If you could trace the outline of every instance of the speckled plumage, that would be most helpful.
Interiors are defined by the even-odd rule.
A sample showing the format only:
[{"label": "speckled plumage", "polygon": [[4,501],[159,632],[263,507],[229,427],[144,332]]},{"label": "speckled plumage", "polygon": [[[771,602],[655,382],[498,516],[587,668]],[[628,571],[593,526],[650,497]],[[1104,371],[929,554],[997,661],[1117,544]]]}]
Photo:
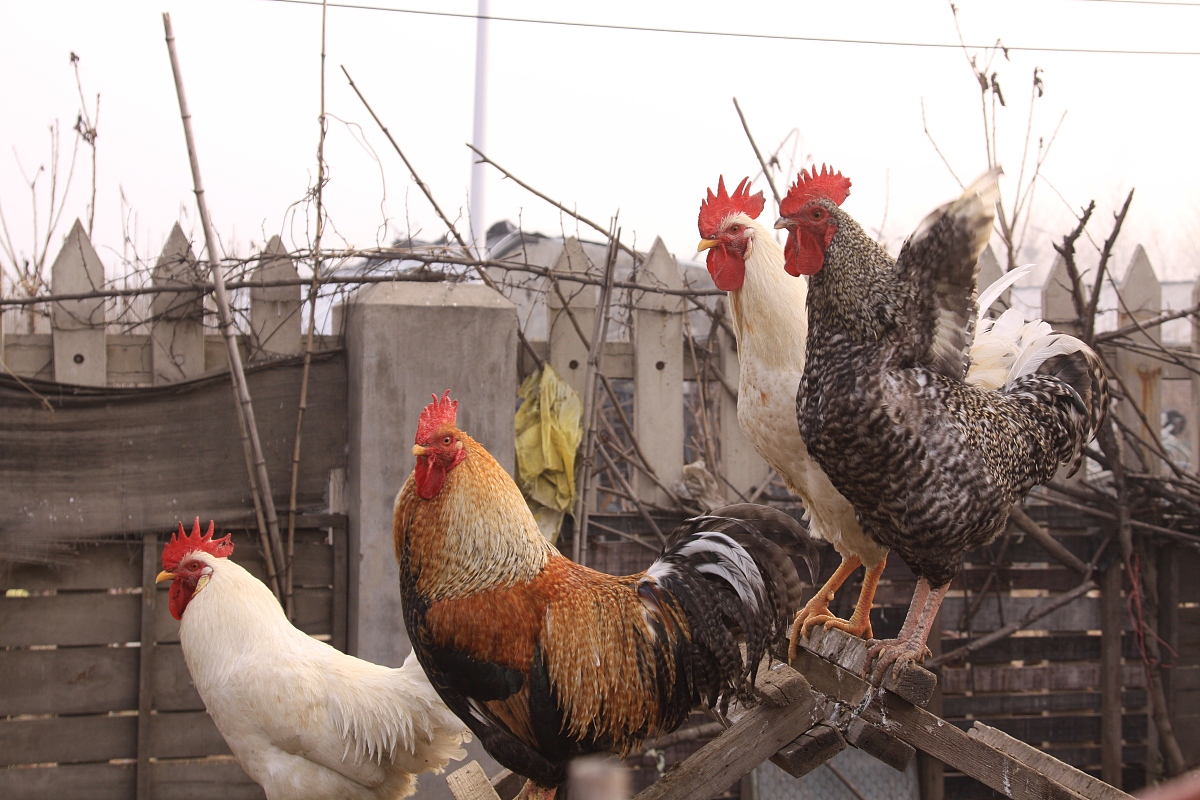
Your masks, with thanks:
[{"label": "speckled plumage", "polygon": [[991,232],[992,205],[985,187],[931,213],[894,260],[831,200],[818,201],[836,227],[820,270],[809,279],[807,362],[797,402],[798,425],[811,453],[835,485],[853,504],[863,528],[873,539],[899,553],[917,575],[939,588],[960,572],[963,552],[993,540],[1004,527],[1010,505],[1053,477],[1060,464],[1077,463],[1083,446],[1099,426],[1107,404],[1107,386],[1097,357],[1085,346],[1057,355],[996,391],[964,383],[974,330],[977,257]]}]

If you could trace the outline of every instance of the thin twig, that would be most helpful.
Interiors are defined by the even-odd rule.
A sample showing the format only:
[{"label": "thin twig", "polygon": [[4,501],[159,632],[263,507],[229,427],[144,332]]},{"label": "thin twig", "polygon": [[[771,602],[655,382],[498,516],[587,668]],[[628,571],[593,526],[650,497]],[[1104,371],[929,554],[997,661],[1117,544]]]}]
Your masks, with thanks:
[{"label": "thin twig", "polygon": [[736,97],[734,97],[733,102],[744,130],[757,159],[761,166],[765,177],[772,192],[777,208],[781,205],[781,196],[775,185],[769,169],[752,135],[747,122]]}]

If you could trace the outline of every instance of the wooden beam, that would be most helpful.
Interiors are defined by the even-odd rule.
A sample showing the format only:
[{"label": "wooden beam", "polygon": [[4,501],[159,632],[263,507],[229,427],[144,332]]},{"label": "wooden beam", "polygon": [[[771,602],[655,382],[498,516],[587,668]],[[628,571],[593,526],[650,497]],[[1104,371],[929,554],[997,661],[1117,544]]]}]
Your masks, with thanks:
[{"label": "wooden beam", "polygon": [[840,704],[859,711],[857,716],[936,758],[1014,800],[1080,800],[1083,796],[1063,786],[1017,758],[970,737],[967,733],[888,691],[881,692],[860,678],[802,648],[793,666],[803,673],[814,689],[837,699]]},{"label": "wooden beam", "polygon": [[446,779],[447,785],[454,796],[455,800],[501,800],[478,761],[473,760],[465,766],[448,775]]},{"label": "wooden beam", "polygon": [[1027,744],[999,730],[976,721],[967,735],[996,749],[1014,756],[1065,787],[1091,800],[1125,800],[1129,795],[1114,787],[1054,758]]},{"label": "wooden beam", "polygon": [[799,778],[820,766],[846,748],[847,742],[838,729],[830,723],[823,722],[816,725],[772,756],[770,760],[794,778]]},{"label": "wooden beam", "polygon": [[[817,626],[804,643],[803,647],[860,678],[865,678],[869,664],[867,642],[861,638],[837,629]],[[915,663],[909,662],[902,665],[897,674],[890,670],[885,674],[882,686],[918,706],[925,706],[933,694],[938,681],[934,674]]]},{"label": "wooden beam", "polygon": [[157,589],[156,580],[160,565],[157,534],[144,534],[143,539],[141,625],[139,661],[137,761],[136,780],[136,800],[151,800],[152,792],[150,757],[152,742],[151,734],[153,690],[153,660],[155,651],[154,632]]},{"label": "wooden beam", "polygon": [[[763,689],[764,702],[748,710],[727,730],[683,762],[676,764],[653,785],[637,795],[636,800],[683,800],[690,797],[699,800],[716,796],[812,727],[817,719],[817,701],[803,676],[785,665],[779,665],[766,676],[761,676],[756,688]],[[791,700],[782,706],[773,706],[771,697],[778,701]]]}]

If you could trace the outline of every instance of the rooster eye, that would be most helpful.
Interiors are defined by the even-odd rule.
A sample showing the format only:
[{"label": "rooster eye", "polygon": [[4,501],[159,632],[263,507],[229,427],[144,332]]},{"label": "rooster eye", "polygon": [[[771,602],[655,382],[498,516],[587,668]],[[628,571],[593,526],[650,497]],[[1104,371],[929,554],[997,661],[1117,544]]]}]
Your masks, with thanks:
[{"label": "rooster eye", "polygon": [[811,210],[810,215],[811,219],[815,220],[819,220],[823,218],[824,214],[823,209],[818,208]]},{"label": "rooster eye", "polygon": [[740,225],[733,225],[730,229],[730,233],[737,234],[741,232],[742,228]]},{"label": "rooster eye", "polygon": [[453,442],[452,437],[448,436],[445,436],[442,441],[443,446],[448,446]]}]

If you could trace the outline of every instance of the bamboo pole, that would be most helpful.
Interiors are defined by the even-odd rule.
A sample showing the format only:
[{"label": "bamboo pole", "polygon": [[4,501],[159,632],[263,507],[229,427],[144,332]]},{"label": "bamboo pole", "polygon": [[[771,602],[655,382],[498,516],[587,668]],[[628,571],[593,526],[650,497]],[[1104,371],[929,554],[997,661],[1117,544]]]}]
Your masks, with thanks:
[{"label": "bamboo pole", "polygon": [[183,125],[199,214],[203,228],[221,329],[226,343],[231,375],[236,389],[240,411],[249,439],[254,463],[251,471],[255,473],[268,528],[268,534],[276,566],[285,564],[277,517],[264,456],[254,416],[253,408],[237,344],[229,302],[219,258],[216,238],[206,203],[192,127],[169,13],[163,13],[163,20],[167,44]]},{"label": "bamboo pole", "polygon": [[298,499],[298,485],[301,451],[302,427],[307,405],[307,396],[315,334],[316,310],[320,280],[321,264],[320,251],[323,232],[323,185],[325,180],[323,155],[326,132],[325,99],[326,22],[327,2],[322,1],[321,53],[320,58],[320,101],[318,153],[318,177],[315,194],[316,210],[316,229],[313,247],[313,272],[309,300],[308,330],[306,335],[300,394],[291,466],[288,514],[286,587],[285,611],[290,620],[294,617],[293,571],[296,514]]}]

